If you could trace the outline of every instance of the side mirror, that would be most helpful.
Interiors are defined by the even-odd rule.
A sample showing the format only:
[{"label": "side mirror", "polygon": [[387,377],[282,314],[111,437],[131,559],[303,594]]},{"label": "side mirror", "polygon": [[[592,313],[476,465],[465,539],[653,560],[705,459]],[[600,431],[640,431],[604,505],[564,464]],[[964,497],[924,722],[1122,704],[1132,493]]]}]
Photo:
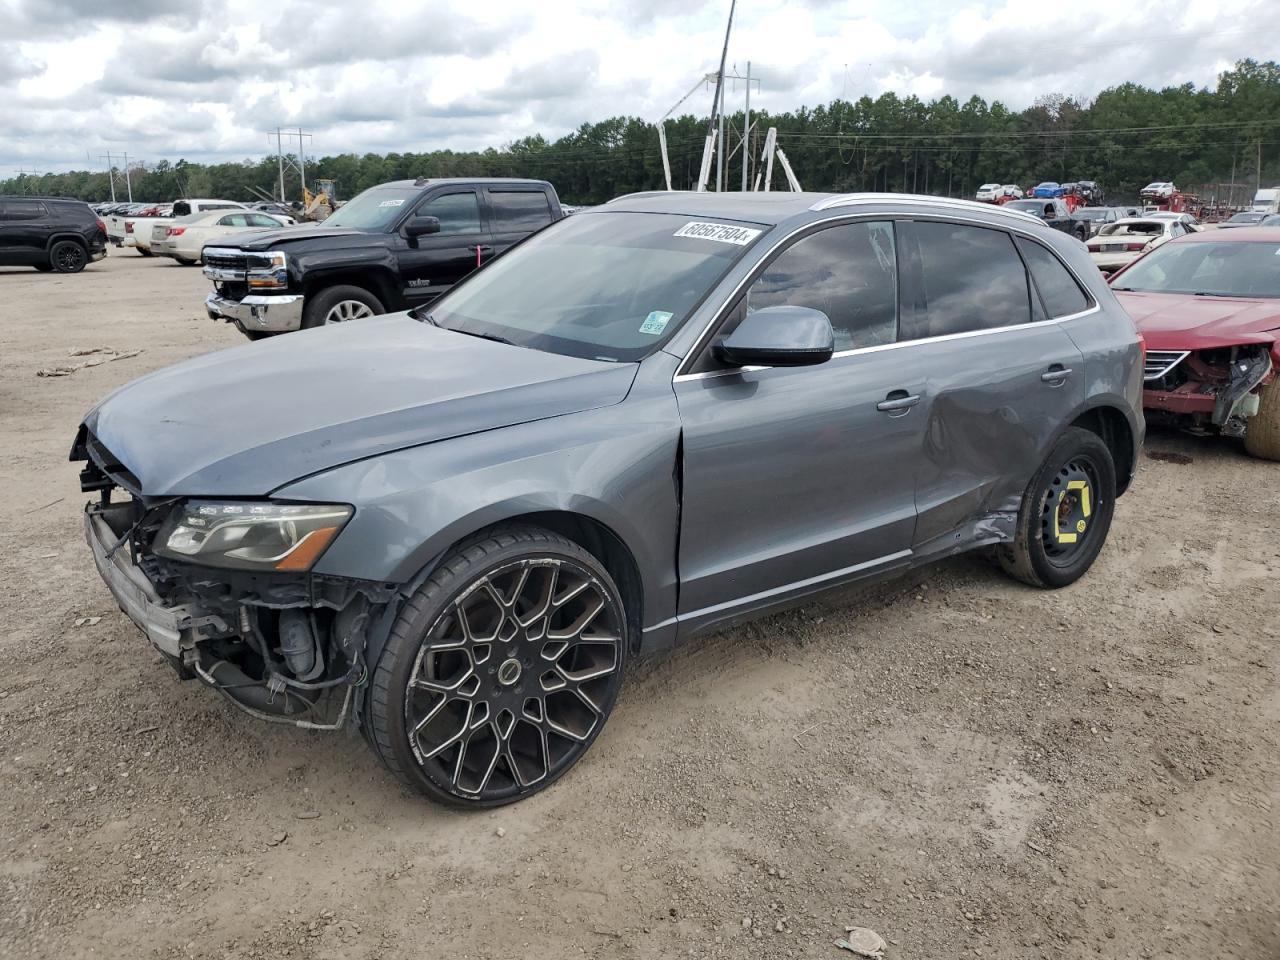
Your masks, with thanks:
[{"label": "side mirror", "polygon": [[724,363],[735,366],[799,366],[819,364],[831,359],[834,349],[834,333],[827,315],[821,311],[801,306],[773,306],[748,313],[735,330],[714,346],[714,355]]},{"label": "side mirror", "polygon": [[415,216],[406,222],[404,230],[407,237],[414,238],[425,235],[437,233],[441,230],[439,218],[429,216]]}]

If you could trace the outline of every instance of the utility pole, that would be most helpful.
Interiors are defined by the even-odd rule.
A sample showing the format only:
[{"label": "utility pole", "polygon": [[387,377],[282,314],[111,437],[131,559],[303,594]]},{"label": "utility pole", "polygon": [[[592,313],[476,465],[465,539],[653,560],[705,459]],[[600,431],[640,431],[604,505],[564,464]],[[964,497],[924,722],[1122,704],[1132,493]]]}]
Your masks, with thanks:
[{"label": "utility pole", "polygon": [[1261,189],[1262,150],[1261,138],[1259,138],[1257,142],[1257,163],[1255,181],[1255,193]]},{"label": "utility pole", "polygon": [[123,153],[124,163],[124,169],[126,184],[128,198],[128,202],[132,203],[131,183],[127,152]]},{"label": "utility pole", "polygon": [[710,141],[717,133],[717,120],[719,120],[719,137],[720,149],[717,153],[717,190],[723,190],[724,186],[723,174],[724,170],[724,143],[723,92],[727,51],[734,13],[736,6],[736,0],[731,0],[731,5],[717,78],[715,96],[713,100],[713,109],[709,124],[707,136]]},{"label": "utility pole", "polygon": [[[286,135],[278,125],[274,133],[268,133],[269,138],[273,136],[276,140],[278,165],[278,186],[281,203],[287,203],[286,180],[286,169],[296,170],[299,174],[303,190],[306,190],[305,167],[305,140],[311,138],[311,134],[305,133],[300,126],[295,134],[292,130]],[[292,139],[296,135],[299,143],[298,160],[296,164],[291,154],[287,156],[283,150],[283,137],[287,135]]]},{"label": "utility pole", "polygon": [[751,62],[748,60],[745,81],[745,102],[744,113],[743,146],[742,150],[743,160],[741,183],[741,191],[746,192],[748,188],[749,178],[750,153],[748,139],[751,126],[751,117],[750,104],[752,79],[751,74]]}]

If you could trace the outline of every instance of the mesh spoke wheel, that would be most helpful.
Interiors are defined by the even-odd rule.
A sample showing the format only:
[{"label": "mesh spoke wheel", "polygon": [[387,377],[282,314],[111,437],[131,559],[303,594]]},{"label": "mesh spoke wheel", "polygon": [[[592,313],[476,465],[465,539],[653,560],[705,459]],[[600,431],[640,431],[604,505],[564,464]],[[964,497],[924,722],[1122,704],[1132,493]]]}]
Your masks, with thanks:
[{"label": "mesh spoke wheel", "polygon": [[562,557],[530,557],[501,565],[472,581],[442,609],[424,636],[410,672],[404,698],[405,729],[414,758],[429,778],[458,798],[493,802],[515,797],[557,777],[580,758],[607,717],[621,680],[624,615],[613,593],[585,566]]}]

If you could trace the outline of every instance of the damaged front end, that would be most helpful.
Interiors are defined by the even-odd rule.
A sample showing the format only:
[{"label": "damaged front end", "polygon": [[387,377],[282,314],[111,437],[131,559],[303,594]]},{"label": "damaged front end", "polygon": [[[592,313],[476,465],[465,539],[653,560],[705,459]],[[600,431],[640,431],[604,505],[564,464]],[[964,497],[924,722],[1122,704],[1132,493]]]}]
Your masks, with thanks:
[{"label": "damaged front end", "polygon": [[1201,433],[1217,433],[1236,438],[1245,436],[1248,419],[1258,412],[1260,392],[1275,376],[1269,345],[1250,344],[1196,351],[1148,351],[1144,375],[1143,404],[1148,417],[1154,420],[1165,419]]},{"label": "damaged front end", "polygon": [[82,489],[99,496],[85,507],[85,534],[100,574],[121,607],[184,679],[198,677],[248,713],[260,719],[315,729],[335,729],[359,718],[360,693],[368,681],[367,660],[371,633],[382,626],[398,595],[395,586],[310,573],[311,567],[348,519],[352,510],[344,505],[298,504],[254,500],[220,501],[146,497],[129,471],[82,427],[70,459],[88,461],[80,475]]}]

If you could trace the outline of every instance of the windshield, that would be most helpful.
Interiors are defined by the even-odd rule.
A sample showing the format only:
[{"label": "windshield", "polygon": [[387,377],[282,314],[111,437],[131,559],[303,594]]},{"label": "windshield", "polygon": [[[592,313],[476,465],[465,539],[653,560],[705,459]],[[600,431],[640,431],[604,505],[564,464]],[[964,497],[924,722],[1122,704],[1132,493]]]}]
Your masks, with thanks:
[{"label": "windshield", "polygon": [[564,219],[524,242],[423,310],[437,326],[570,356],[632,362],[646,356],[683,324],[694,308],[766,228],[760,225],[700,221],[681,215],[589,211]]},{"label": "windshield", "polygon": [[1091,221],[1100,221],[1105,220],[1111,215],[1110,211],[1097,209],[1078,209],[1076,212],[1076,218]]},{"label": "windshield", "polygon": [[1280,298],[1280,243],[1218,242],[1169,243],[1151,252],[1118,277],[1118,283],[1113,289],[1147,292],[1178,293],[1239,297]]},{"label": "windshield", "polygon": [[384,230],[402,214],[410,203],[421,194],[421,187],[384,185],[366,190],[346,203],[323,221],[323,226],[362,230]]},{"label": "windshield", "polygon": [[1231,217],[1227,222],[1234,223],[1258,223],[1264,218],[1265,214],[1257,213],[1239,213]]}]

